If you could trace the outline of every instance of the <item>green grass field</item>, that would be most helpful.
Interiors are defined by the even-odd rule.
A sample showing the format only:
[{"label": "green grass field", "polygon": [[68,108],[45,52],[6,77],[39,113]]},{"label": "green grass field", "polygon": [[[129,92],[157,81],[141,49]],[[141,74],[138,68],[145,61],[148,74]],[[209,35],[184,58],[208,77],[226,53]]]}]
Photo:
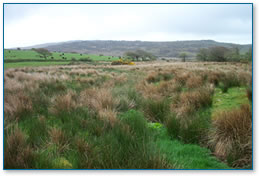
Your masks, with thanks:
[{"label": "green grass field", "polygon": [[[49,60],[53,59],[50,57],[53,57],[54,60],[64,60],[65,57],[65,60],[72,60],[73,57],[76,61],[77,60],[84,58],[89,58],[94,61],[111,61],[118,60],[118,57],[107,56],[103,56],[87,54],[71,53],[53,52],[52,51],[52,56],[49,56],[46,58]],[[40,58],[40,55],[36,52],[32,50],[9,50],[5,49],[4,52],[4,59],[7,60],[17,60],[21,59],[30,60],[45,60],[44,58]]]}]

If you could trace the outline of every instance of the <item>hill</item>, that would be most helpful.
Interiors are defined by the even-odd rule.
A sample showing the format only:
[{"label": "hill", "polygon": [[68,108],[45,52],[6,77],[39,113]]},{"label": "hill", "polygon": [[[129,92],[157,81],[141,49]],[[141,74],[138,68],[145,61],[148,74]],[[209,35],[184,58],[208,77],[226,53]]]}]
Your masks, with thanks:
[{"label": "hill", "polygon": [[246,53],[251,45],[252,44],[244,45],[229,43],[224,43],[211,40],[204,40],[182,41],[160,42],[136,41],[117,41],[105,40],[83,41],[71,41],[56,43],[50,43],[32,46],[24,48],[22,49],[28,49],[33,48],[42,47],[46,48],[51,51],[68,52],[72,52],[92,54],[98,54],[96,55],[102,54],[108,56],[119,56],[123,55],[126,51],[134,51],[139,49],[144,50],[153,54],[158,57],[178,57],[181,52],[185,52],[189,53],[189,56],[194,57],[200,48],[207,48],[215,46],[223,46],[229,48],[238,47],[241,53]]}]

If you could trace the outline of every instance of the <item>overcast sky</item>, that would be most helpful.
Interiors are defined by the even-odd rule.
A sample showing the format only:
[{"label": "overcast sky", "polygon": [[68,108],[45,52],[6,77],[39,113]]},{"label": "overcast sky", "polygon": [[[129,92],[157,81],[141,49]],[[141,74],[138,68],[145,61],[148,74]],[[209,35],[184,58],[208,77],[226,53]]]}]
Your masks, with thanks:
[{"label": "overcast sky", "polygon": [[4,4],[4,42],[5,48],[16,47],[21,47],[44,43],[74,40],[131,40],[154,41],[198,40],[209,39],[224,42],[229,42],[243,44],[252,44],[252,5],[248,4],[191,4],[109,4],[59,4],[55,5],[47,4]]}]

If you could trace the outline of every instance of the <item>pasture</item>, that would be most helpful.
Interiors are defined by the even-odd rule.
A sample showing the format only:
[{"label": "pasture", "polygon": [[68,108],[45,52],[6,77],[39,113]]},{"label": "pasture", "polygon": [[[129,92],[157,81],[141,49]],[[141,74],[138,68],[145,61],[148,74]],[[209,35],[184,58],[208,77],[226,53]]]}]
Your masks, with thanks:
[{"label": "pasture", "polygon": [[[33,67],[8,68],[4,69],[4,169],[11,169],[252,169],[252,65],[247,63],[185,62],[138,62],[133,66],[124,65],[120,66],[83,64]],[[34,59],[35,54],[29,58]]]},{"label": "pasture", "polygon": [[109,61],[118,60],[118,57],[112,56],[103,56],[102,54],[98,55],[86,54],[74,53],[56,52],[52,52],[52,55],[47,57],[48,58],[44,59],[41,55],[36,52],[32,50],[20,50],[8,49],[4,49],[4,58],[6,61],[10,60],[68,60],[68,61],[72,60],[89,59],[95,61]]}]

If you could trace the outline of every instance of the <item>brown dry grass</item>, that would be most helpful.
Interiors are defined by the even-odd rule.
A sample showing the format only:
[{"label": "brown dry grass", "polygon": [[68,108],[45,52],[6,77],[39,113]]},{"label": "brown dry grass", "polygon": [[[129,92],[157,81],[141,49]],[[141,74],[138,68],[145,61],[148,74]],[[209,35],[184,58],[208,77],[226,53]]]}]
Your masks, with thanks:
[{"label": "brown dry grass", "polygon": [[159,91],[157,86],[151,83],[152,84],[147,83],[149,82],[143,81],[139,83],[138,83],[136,87],[137,91],[139,91],[143,96],[143,97],[147,99],[160,100],[162,99],[161,93]]},{"label": "brown dry grass", "polygon": [[58,148],[58,152],[61,153],[62,153],[69,148],[69,140],[68,138],[62,130],[58,128],[51,128],[48,133],[50,137],[50,141],[48,145],[50,145],[55,144]]},{"label": "brown dry grass", "polygon": [[76,108],[77,107],[76,98],[76,93],[70,90],[65,94],[63,95],[59,95],[55,97],[53,103],[52,107],[50,107],[49,111],[54,114],[60,114],[58,113],[68,112]]},{"label": "brown dry grass", "polygon": [[97,112],[104,109],[111,110],[112,110],[116,109],[119,103],[119,101],[118,99],[113,97],[110,89],[104,88],[90,88],[92,89],[87,89],[81,92],[80,95],[80,103],[84,106],[86,106],[93,110]]},{"label": "brown dry grass", "polygon": [[118,121],[117,116],[117,112],[113,110],[107,109],[103,109],[105,110],[99,110],[98,113],[100,119],[108,123],[113,127]]},{"label": "brown dry grass", "polygon": [[4,168],[7,169],[26,169],[31,168],[35,155],[33,154],[33,150],[27,145],[26,141],[26,137],[25,135],[20,129],[16,128],[15,129],[11,131],[11,133],[6,135],[5,141],[4,156]]},{"label": "brown dry grass", "polygon": [[200,76],[196,75],[192,75],[191,77],[187,79],[186,83],[186,87],[190,89],[193,88],[197,88],[202,86],[203,84],[203,78]]},{"label": "brown dry grass", "polygon": [[171,107],[171,109],[181,115],[190,114],[203,107],[209,106],[212,104],[212,100],[213,88],[205,87],[201,87],[194,91],[184,92],[181,93],[179,99],[178,105],[176,109],[174,103]]},{"label": "brown dry grass", "polygon": [[212,124],[213,129],[211,131],[209,137],[209,142],[211,146],[214,150],[215,155],[223,159],[227,159],[231,160],[231,166],[237,167],[241,167],[245,165],[251,165],[252,161],[252,115],[251,106],[248,104],[242,105],[240,109],[235,109],[231,111],[226,111],[218,114],[214,116]]},{"label": "brown dry grass", "polygon": [[33,107],[32,104],[31,98],[28,96],[22,91],[18,91],[17,93],[13,93],[13,94],[10,93],[5,95],[4,100],[4,112],[7,117],[12,120],[19,120],[20,118],[23,114],[31,112]]}]

